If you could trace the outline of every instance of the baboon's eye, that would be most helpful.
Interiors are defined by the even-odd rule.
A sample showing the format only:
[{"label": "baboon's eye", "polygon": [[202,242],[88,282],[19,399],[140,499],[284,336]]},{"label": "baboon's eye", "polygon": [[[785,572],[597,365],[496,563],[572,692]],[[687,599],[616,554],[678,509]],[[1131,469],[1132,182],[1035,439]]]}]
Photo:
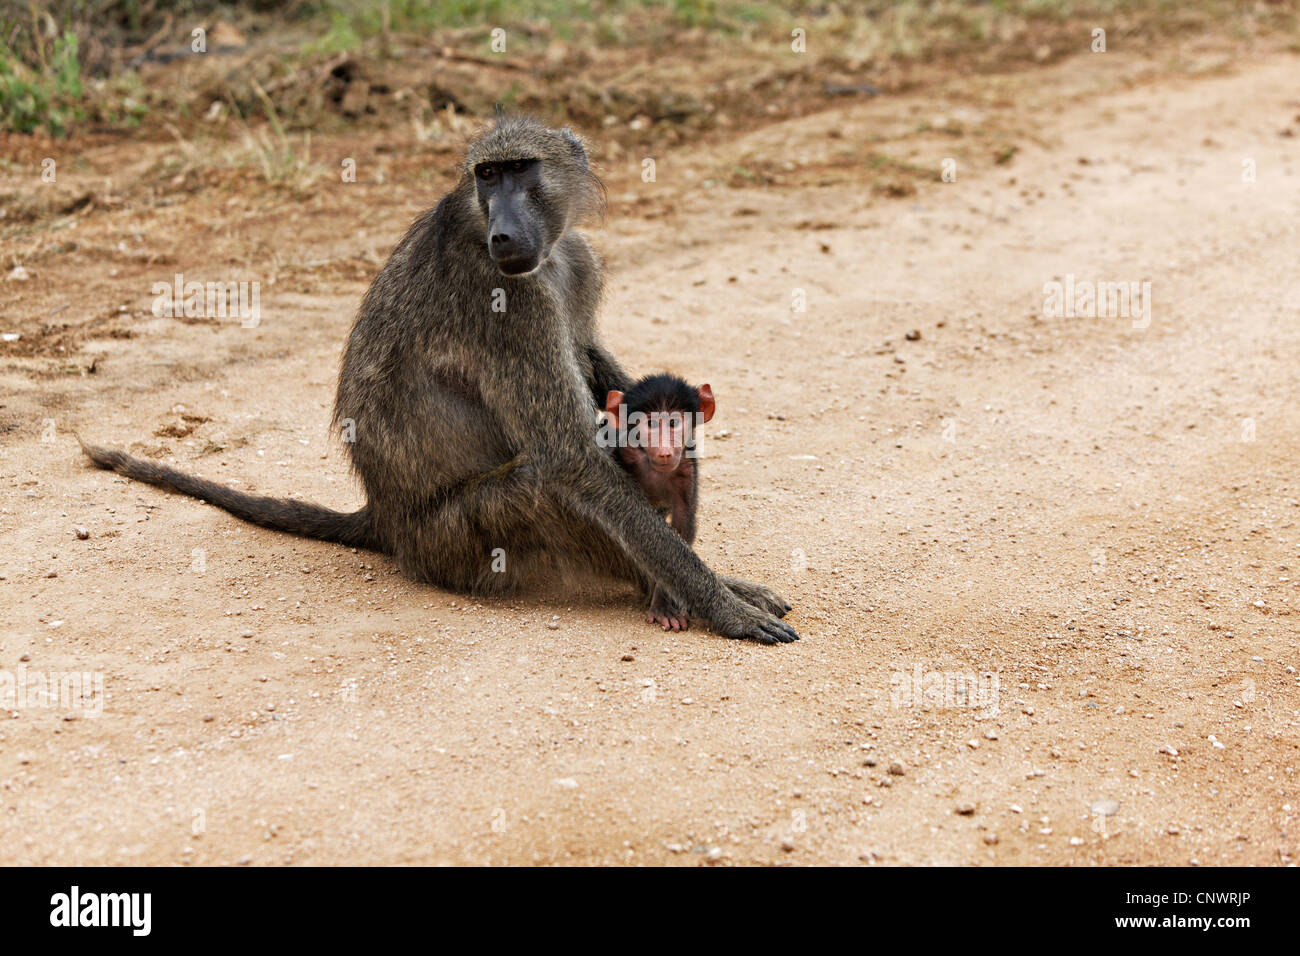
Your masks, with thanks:
[{"label": "baboon's eye", "polygon": [[479,177],[484,180],[490,180],[495,176],[497,171],[495,166],[491,164],[482,164],[477,170]]},{"label": "baboon's eye", "polygon": [[509,167],[510,171],[518,173],[523,171],[527,165],[526,161],[520,160],[516,160],[509,163]]}]

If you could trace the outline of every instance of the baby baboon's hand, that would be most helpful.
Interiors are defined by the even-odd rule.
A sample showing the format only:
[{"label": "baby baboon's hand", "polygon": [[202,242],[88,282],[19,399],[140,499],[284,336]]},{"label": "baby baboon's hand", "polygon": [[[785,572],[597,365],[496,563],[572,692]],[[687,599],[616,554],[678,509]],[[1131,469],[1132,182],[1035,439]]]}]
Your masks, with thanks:
[{"label": "baby baboon's hand", "polygon": [[686,631],[689,626],[689,617],[662,587],[656,587],[647,614],[647,619],[650,623],[659,624],[664,630],[679,631]]}]

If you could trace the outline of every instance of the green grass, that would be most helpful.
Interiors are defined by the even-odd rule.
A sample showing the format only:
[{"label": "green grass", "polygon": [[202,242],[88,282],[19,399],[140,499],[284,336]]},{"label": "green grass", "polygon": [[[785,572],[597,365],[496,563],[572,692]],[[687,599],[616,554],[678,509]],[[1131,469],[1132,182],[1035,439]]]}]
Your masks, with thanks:
[{"label": "green grass", "polygon": [[0,114],[6,127],[20,132],[29,133],[43,127],[55,135],[64,135],[69,121],[80,116],[77,102],[82,95],[81,68],[77,55],[78,42],[74,34],[66,33],[54,41],[45,70],[34,70],[28,67],[6,47],[0,45]]},{"label": "green grass", "polygon": [[350,18],[340,11],[331,11],[329,30],[317,41],[308,45],[307,50],[311,52],[333,53],[353,50],[361,44],[361,39]]},{"label": "green grass", "polygon": [[[788,15],[781,5],[771,0],[747,0],[738,3],[725,0],[615,0],[325,0],[330,17],[343,21],[357,43],[387,31],[402,33],[427,33],[435,30],[506,26],[525,23],[548,23],[560,36],[577,36],[587,27],[607,37],[624,35],[617,28],[612,28],[608,21],[634,14],[664,21],[671,28],[705,28],[730,31]],[[342,32],[336,27],[331,27],[331,32]]]}]

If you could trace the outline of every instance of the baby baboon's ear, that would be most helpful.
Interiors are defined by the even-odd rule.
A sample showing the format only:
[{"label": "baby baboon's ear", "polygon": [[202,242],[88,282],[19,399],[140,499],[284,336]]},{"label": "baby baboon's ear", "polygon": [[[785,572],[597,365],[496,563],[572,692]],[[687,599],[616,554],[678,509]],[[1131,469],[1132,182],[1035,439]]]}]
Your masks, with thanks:
[{"label": "baby baboon's ear", "polygon": [[704,384],[698,387],[697,394],[700,405],[700,414],[702,422],[707,422],[711,420],[714,415],[716,407],[715,399],[709,384]]},{"label": "baby baboon's ear", "polygon": [[610,390],[607,395],[605,410],[609,414],[612,425],[616,428],[622,428],[622,423],[620,413],[621,407],[624,401],[624,393],[616,390]]},{"label": "baby baboon's ear", "polygon": [[561,134],[565,141],[571,148],[580,167],[585,170],[588,168],[589,164],[586,150],[581,139],[571,128],[566,126],[561,130]]}]

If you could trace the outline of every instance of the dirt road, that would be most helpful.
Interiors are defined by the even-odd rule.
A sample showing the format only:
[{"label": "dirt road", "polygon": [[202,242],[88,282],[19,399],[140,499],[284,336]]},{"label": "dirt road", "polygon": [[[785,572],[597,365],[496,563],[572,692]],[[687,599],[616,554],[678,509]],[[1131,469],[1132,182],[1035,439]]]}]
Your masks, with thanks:
[{"label": "dirt road", "polygon": [[[604,330],[634,372],[667,366],[715,387],[720,411],[705,433],[700,551],[714,567],[772,584],[792,599],[801,643],[776,649],[651,629],[619,589],[483,604],[408,582],[382,557],[257,530],[205,505],[89,469],[76,453],[73,430],[246,487],[352,507],[360,500],[327,427],[338,353],[367,277],[443,179],[390,183],[349,222],[309,201],[256,210],[212,202],[208,219],[182,221],[170,206],[112,220],[125,239],[93,246],[117,271],[49,262],[6,290],[15,322],[69,299],[96,301],[108,332],[6,361],[1,372],[0,670],[101,673],[102,717],[53,706],[12,707],[0,726],[0,859],[13,863],[1275,864],[1300,857],[1300,640],[1297,636],[1300,299],[1300,99],[1297,56],[1282,53],[1171,74],[1117,55],[1078,58],[1025,76],[975,79],[915,97],[883,97],[657,158],[657,182],[611,170],[611,215],[596,240],[611,266]],[[151,282],[231,277],[232,261],[264,283],[259,327],[148,317]],[[1146,317],[1045,315],[1045,283],[1151,282]],[[934,171],[955,158],[956,179],[891,199],[864,174],[876,149]],[[120,151],[87,161],[123,182],[137,158]],[[729,168],[770,172],[765,186],[736,184]]]}]

